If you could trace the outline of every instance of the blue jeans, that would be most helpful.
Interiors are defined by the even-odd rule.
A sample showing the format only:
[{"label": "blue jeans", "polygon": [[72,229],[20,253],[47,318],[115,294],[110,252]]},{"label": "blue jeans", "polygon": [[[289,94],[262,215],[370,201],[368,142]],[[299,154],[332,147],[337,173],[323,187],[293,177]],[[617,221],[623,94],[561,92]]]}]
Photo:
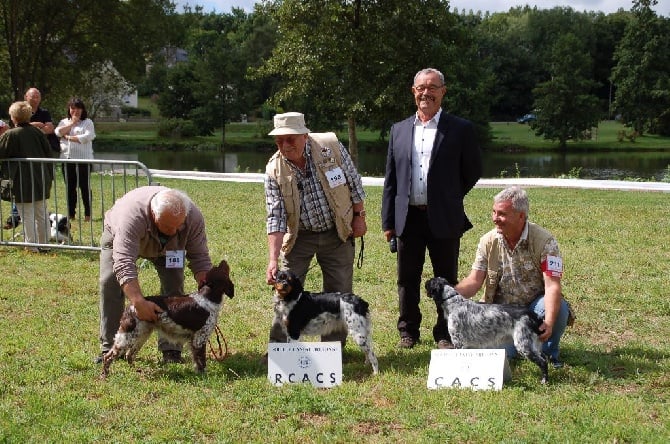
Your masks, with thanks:
[{"label": "blue jeans", "polygon": [[[558,360],[559,356],[559,346],[560,340],[567,326],[569,311],[567,302],[562,298],[560,309],[550,338],[542,344],[542,353],[554,360]],[[544,300],[544,294],[533,301],[528,307],[537,314],[540,318],[544,318],[545,313]],[[516,357],[518,353],[513,344],[509,344],[504,346],[507,358],[512,358]]]}]

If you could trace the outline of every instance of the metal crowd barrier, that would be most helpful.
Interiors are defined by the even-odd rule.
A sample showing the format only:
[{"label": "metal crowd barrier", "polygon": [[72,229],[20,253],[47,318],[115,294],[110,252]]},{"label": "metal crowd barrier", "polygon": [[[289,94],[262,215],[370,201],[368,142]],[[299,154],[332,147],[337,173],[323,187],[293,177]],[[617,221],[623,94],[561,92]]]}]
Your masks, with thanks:
[{"label": "metal crowd barrier", "polygon": [[[0,174],[3,179],[16,167],[20,173],[28,163],[30,168],[31,181],[40,175],[43,179],[50,169],[54,178],[51,184],[50,198],[44,201],[42,205],[31,204],[34,215],[43,212],[49,215],[50,222],[46,227],[46,243],[26,242],[24,238],[24,222],[16,223],[16,217],[14,201],[2,201],[0,205],[0,246],[13,246],[44,250],[52,248],[91,251],[100,251],[99,241],[103,226],[104,214],[114,203],[119,198],[134,188],[152,184],[152,177],[148,168],[140,162],[133,161],[86,159],[13,158],[0,160]],[[77,203],[74,221],[69,219],[68,215],[66,178],[68,174],[66,164],[86,164],[90,166],[91,217],[89,221],[85,220],[83,203],[81,197],[81,190],[77,187]],[[61,227],[66,226],[67,230],[58,231],[58,222],[61,216],[68,217],[67,223],[61,222]],[[14,197],[17,190],[11,189]]]}]

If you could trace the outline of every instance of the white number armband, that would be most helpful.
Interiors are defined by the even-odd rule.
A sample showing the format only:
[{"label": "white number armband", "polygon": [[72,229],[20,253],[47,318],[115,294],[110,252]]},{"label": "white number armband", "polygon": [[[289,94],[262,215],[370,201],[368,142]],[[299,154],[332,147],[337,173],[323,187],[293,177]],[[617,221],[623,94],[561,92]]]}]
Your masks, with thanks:
[{"label": "white number armband", "polygon": [[547,255],[546,259],[541,263],[543,273],[548,276],[555,277],[562,277],[563,271],[563,262],[561,257],[551,255]]}]

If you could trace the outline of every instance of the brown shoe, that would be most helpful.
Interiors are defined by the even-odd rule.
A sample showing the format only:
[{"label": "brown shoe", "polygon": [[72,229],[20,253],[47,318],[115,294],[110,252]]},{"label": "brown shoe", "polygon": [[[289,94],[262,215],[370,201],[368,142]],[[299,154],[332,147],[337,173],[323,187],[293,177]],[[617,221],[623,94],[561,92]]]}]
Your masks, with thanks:
[{"label": "brown shoe", "polygon": [[414,347],[414,346],[417,342],[415,339],[410,336],[402,336],[399,341],[398,346],[400,348],[410,349]]},{"label": "brown shoe", "polygon": [[440,349],[454,349],[454,347],[452,343],[445,339],[444,339],[437,341],[437,348]]}]

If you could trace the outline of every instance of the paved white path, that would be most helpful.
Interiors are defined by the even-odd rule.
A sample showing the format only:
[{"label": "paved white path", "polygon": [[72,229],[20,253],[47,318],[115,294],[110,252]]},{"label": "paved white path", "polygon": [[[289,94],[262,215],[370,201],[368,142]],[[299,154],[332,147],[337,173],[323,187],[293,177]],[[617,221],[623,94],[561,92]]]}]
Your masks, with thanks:
[{"label": "paved white path", "polygon": [[[501,178],[499,179],[480,179],[475,187],[484,187],[503,188],[513,185],[519,185],[525,187],[552,187],[609,190],[647,191],[666,192],[670,193],[670,183],[658,182],[645,182],[602,180],[574,179],[542,178]],[[260,173],[221,173],[190,171],[175,171],[150,169],[153,178],[177,178],[193,180],[204,180],[246,182],[263,182],[265,175]],[[368,186],[382,186],[384,179],[379,177],[363,177],[363,185]]]}]

